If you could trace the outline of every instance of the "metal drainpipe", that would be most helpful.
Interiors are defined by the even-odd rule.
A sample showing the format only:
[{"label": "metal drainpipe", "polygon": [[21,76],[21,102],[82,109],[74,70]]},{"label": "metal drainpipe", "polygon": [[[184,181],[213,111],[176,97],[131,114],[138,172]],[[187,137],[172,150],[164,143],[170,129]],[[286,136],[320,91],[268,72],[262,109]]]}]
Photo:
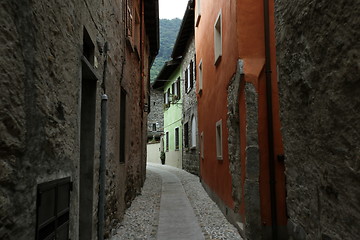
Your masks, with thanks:
[{"label": "metal drainpipe", "polygon": [[271,206],[272,230],[272,237],[274,240],[278,239],[277,222],[277,215],[276,196],[275,173],[274,145],[273,120],[272,97],[272,87],[271,66],[270,43],[269,10],[269,0],[264,0],[264,22],[265,44],[265,62],[266,84],[267,106],[268,143],[269,165],[270,190]]},{"label": "metal drainpipe", "polygon": [[107,113],[107,102],[108,98],[106,94],[102,94],[101,109],[101,140],[100,157],[99,180],[99,198],[98,215],[99,219],[98,228],[98,238],[99,240],[103,240],[104,238],[104,222],[105,194],[105,180],[106,158],[106,135],[107,123],[106,119]]},{"label": "metal drainpipe", "polygon": [[102,96],[101,107],[101,132],[100,155],[99,178],[99,190],[98,213],[98,240],[104,240],[104,221],[105,215],[104,211],[105,205],[105,188],[106,154],[106,147],[107,113],[107,103],[108,97],[106,94],[106,86],[105,82],[106,78],[107,60],[108,43],[106,42],[104,46],[104,55],[105,57],[103,75],[103,83],[102,85],[104,93]]}]

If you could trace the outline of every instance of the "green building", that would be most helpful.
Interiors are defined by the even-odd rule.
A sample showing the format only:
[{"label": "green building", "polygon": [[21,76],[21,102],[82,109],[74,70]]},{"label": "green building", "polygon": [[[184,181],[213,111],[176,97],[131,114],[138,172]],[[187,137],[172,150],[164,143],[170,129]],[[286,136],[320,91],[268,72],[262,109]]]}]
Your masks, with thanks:
[{"label": "green building", "polygon": [[163,67],[153,84],[153,89],[162,89],[164,93],[164,134],[161,141],[161,151],[165,151],[165,164],[179,168],[182,168],[182,104],[181,81],[180,75],[181,71],[180,67],[181,59],[177,59],[166,62]]}]

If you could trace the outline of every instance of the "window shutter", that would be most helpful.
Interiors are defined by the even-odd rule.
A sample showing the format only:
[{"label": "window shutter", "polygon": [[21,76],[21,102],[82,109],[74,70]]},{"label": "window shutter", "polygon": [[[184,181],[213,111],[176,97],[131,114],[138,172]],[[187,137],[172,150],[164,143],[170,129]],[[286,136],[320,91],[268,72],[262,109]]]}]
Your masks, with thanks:
[{"label": "window shutter", "polygon": [[188,148],[189,144],[189,140],[188,136],[189,138],[188,133],[189,133],[188,130],[188,123],[187,121],[184,125],[184,147],[187,148]]},{"label": "window shutter", "polygon": [[188,88],[188,69],[186,69],[185,74],[185,92],[187,92]]},{"label": "window shutter", "polygon": [[194,62],[193,67],[194,75],[194,79],[196,82],[197,76],[196,78],[197,74],[196,76],[197,72],[196,69],[197,71],[196,66],[196,54],[194,54]]},{"label": "window shutter", "polygon": [[180,79],[179,77],[176,83],[177,85],[177,91],[178,99],[182,98],[181,97],[181,93],[180,89],[181,85],[180,83]]},{"label": "window shutter", "polygon": [[126,18],[127,22],[126,21],[127,27],[127,36],[131,37],[132,36],[133,28],[133,16],[132,12],[133,8],[132,4],[132,0],[127,0],[127,14]]},{"label": "window shutter", "polygon": [[194,66],[193,61],[192,62],[191,60],[189,69],[190,73],[190,89],[194,88],[193,87],[193,79],[194,81],[193,74],[193,64]]}]

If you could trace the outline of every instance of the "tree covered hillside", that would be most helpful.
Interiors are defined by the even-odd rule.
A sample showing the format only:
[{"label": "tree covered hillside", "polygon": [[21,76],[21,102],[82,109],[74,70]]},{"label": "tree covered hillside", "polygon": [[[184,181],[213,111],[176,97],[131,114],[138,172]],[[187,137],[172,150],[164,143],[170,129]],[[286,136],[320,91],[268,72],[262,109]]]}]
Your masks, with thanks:
[{"label": "tree covered hillside", "polygon": [[167,19],[160,19],[159,25],[160,29],[160,46],[159,53],[156,58],[151,69],[151,81],[152,83],[160,71],[166,61],[170,60],[170,58],[173,48],[179,29],[182,20],[177,18],[169,20]]}]

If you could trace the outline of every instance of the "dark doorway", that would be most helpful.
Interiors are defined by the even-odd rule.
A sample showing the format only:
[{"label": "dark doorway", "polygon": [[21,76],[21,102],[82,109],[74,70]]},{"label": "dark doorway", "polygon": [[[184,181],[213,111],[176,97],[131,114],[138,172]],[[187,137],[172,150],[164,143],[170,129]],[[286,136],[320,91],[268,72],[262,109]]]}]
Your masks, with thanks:
[{"label": "dark doorway", "polygon": [[81,105],[81,115],[80,138],[80,191],[79,214],[79,240],[87,240],[92,239],[92,231],[93,227],[92,216],[93,207],[94,171],[94,154],[95,132],[96,101],[97,78],[92,69],[90,62],[84,57],[82,58]]}]

